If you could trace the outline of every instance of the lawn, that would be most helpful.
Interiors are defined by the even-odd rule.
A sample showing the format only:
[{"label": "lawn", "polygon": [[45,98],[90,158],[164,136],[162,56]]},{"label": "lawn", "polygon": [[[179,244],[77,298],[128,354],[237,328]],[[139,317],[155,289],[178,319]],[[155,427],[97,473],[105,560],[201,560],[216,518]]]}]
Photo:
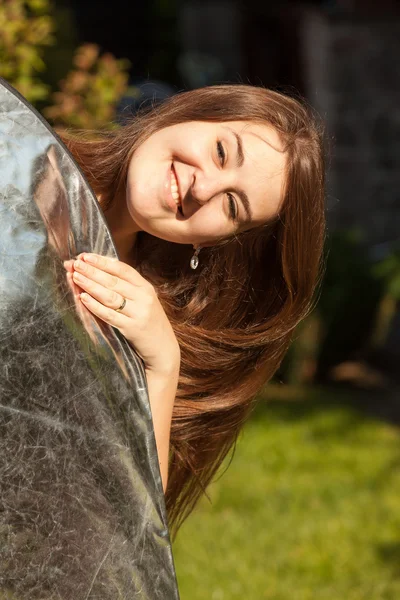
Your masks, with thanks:
[{"label": "lawn", "polygon": [[282,397],[263,402],[247,425],[239,440],[232,464],[223,476],[209,488],[211,503],[204,498],[182,528],[174,544],[174,553],[181,600],[326,600],[400,600],[400,449],[399,428],[368,416],[347,402],[322,389],[297,391],[292,397]]}]

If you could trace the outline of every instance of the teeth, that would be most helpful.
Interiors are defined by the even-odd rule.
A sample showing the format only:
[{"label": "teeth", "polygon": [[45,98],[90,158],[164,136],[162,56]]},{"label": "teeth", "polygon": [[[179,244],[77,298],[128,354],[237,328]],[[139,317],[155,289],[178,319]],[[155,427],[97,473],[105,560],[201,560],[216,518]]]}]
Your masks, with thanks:
[{"label": "teeth", "polygon": [[177,205],[181,205],[181,200],[179,194],[176,177],[175,176],[173,171],[171,168],[171,193],[173,198],[177,204]]}]

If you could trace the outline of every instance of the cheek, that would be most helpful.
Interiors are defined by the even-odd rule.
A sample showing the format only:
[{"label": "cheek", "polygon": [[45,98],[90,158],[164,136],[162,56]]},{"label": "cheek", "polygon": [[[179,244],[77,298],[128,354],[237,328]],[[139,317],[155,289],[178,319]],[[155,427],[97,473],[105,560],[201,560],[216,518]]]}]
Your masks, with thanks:
[{"label": "cheek", "polygon": [[201,213],[201,209],[197,214],[192,216],[188,222],[188,226],[190,223],[190,228],[193,234],[204,236],[204,238],[212,240],[227,235],[234,233],[234,226],[233,222],[231,223],[223,213],[221,208],[215,208],[211,211],[211,206],[209,211]]},{"label": "cheek", "polygon": [[145,207],[150,205],[155,192],[155,178],[149,173],[145,163],[143,165],[141,160],[136,160],[132,162],[128,171],[127,180],[127,199],[128,205],[134,208]]}]

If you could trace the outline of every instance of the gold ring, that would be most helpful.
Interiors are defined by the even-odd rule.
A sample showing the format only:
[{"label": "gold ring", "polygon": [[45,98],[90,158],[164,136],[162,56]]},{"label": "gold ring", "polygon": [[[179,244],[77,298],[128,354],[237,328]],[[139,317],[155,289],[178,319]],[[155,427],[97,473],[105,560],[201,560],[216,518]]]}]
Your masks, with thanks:
[{"label": "gold ring", "polygon": [[126,298],[124,297],[123,296],[123,300],[119,308],[115,309],[116,312],[118,312],[122,311],[126,304]]}]

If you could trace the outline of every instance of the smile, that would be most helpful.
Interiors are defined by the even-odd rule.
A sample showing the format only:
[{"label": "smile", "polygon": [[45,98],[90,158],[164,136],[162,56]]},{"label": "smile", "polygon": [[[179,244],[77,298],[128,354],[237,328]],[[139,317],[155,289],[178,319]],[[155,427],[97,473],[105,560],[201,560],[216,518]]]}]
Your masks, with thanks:
[{"label": "smile", "polygon": [[179,193],[178,184],[175,173],[173,165],[171,165],[170,176],[170,180],[171,194],[173,199],[177,205],[179,210],[183,215],[182,210],[182,203],[181,198]]}]

